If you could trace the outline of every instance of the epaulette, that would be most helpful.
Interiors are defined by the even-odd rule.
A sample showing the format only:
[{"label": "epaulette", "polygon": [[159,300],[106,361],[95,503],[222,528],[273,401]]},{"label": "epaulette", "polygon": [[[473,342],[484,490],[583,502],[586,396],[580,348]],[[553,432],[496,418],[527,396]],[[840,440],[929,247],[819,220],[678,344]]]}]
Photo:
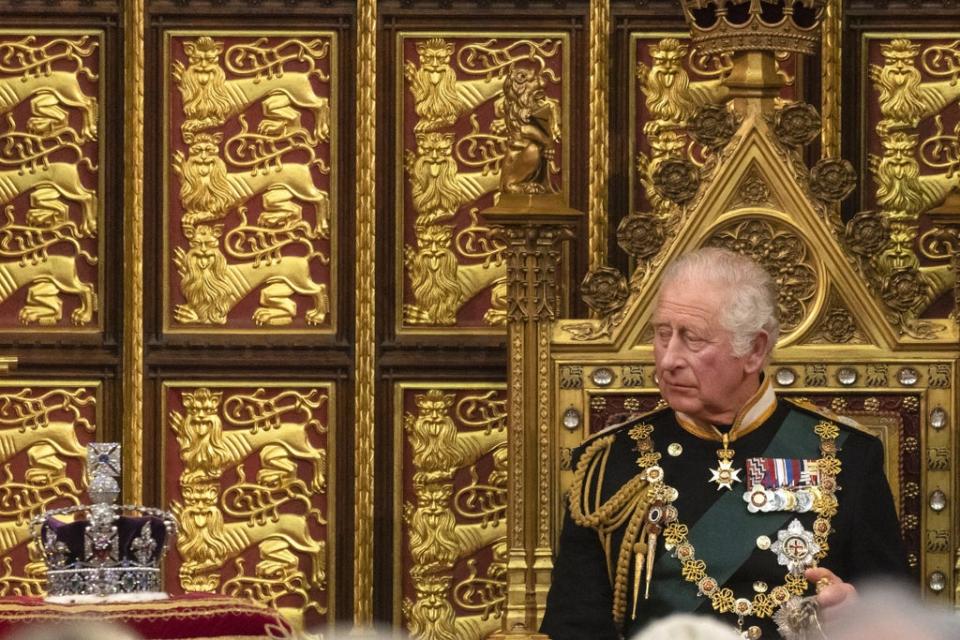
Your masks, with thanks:
[{"label": "epaulette", "polygon": [[851,417],[838,414],[828,408],[822,407],[802,398],[785,398],[788,402],[801,409],[868,435],[875,436],[872,432]]},{"label": "epaulette", "polygon": [[592,441],[597,438],[634,425],[640,421],[654,414],[656,414],[668,408],[666,404],[645,412],[638,412],[622,414],[614,414],[610,419],[611,421],[602,429],[590,435],[582,442],[580,446],[588,445]]}]

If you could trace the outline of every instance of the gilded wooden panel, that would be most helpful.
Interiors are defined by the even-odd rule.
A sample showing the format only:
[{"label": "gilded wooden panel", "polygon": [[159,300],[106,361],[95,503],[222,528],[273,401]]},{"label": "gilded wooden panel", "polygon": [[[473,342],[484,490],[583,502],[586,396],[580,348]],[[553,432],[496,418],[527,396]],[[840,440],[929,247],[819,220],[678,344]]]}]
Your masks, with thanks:
[{"label": "gilded wooden panel", "polygon": [[31,541],[29,527],[31,519],[50,509],[87,503],[85,474],[86,444],[96,439],[100,413],[100,383],[87,381],[56,381],[13,380],[0,383],[0,462],[2,466],[0,491],[0,596],[43,596],[46,567],[40,547]]},{"label": "gilded wooden panel", "polygon": [[887,306],[902,333],[919,340],[949,338],[949,323],[941,321],[951,315],[958,299],[955,257],[960,247],[960,196],[957,192],[960,163],[960,31],[948,33],[867,33],[862,40],[862,58],[861,113],[863,152],[866,156],[863,196],[865,210],[849,221],[845,234],[863,275]]},{"label": "gilded wooden panel", "polygon": [[324,382],[227,383],[170,381],[163,384],[163,437],[164,499],[180,522],[180,534],[165,566],[168,589],[188,591],[212,591],[261,601],[277,609],[298,628],[310,628],[326,620],[333,603],[328,583],[333,575],[332,513],[334,442],[329,418],[335,414],[333,384]]},{"label": "gilded wooden panel", "polygon": [[416,638],[456,638],[462,640],[479,640],[500,627],[505,599],[507,470],[505,385],[496,383],[436,383],[400,383],[395,390],[395,427],[396,511],[403,514],[395,534],[395,584],[397,620]]},{"label": "gilded wooden panel", "polygon": [[408,32],[397,35],[397,133],[395,162],[397,251],[403,262],[395,266],[397,291],[402,293],[395,315],[398,332],[437,333],[501,333],[506,322],[506,270],[502,244],[492,238],[490,231],[478,218],[478,212],[494,204],[499,196],[501,163],[507,151],[522,152],[525,145],[540,145],[538,139],[506,136],[522,115],[505,108],[504,87],[516,94],[521,109],[543,113],[554,142],[559,142],[549,164],[548,176],[539,176],[566,194],[567,186],[570,69],[568,36],[552,33],[498,34],[469,34]]},{"label": "gilded wooden panel", "polygon": [[167,32],[164,68],[165,161],[164,166],[164,325],[168,332],[334,331],[336,320],[332,315],[336,262],[336,203],[337,41],[334,32]]},{"label": "gilded wooden panel", "polygon": [[[629,156],[631,165],[628,171],[628,215],[620,221],[617,231],[618,245],[638,262],[631,276],[635,284],[647,277],[647,266],[674,237],[685,210],[663,195],[662,186],[658,187],[656,175],[666,161],[679,158],[688,159],[701,169],[716,164],[717,158],[710,146],[694,139],[688,131],[702,107],[723,103],[729,91],[722,81],[732,68],[730,58],[702,55],[690,44],[687,32],[634,32],[630,34],[629,56],[632,75],[629,97]],[[778,61],[780,76],[784,84],[780,94],[784,100],[793,100],[798,94],[796,57],[789,55]],[[748,200],[737,204],[741,206],[771,205],[769,188],[754,178],[755,185],[744,191]]]},{"label": "gilded wooden panel", "polygon": [[98,129],[102,111],[102,31],[51,31],[32,32],[1,30],[0,35],[0,151],[0,203],[5,211],[0,226],[0,330],[98,330],[102,321],[98,309],[98,292],[102,290],[101,243],[103,154]]}]

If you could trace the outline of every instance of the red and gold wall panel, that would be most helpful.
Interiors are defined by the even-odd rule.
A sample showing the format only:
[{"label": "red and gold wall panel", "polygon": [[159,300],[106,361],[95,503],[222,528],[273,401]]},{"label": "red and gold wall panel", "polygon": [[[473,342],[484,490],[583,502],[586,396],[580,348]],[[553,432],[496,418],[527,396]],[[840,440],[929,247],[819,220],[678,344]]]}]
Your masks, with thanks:
[{"label": "red and gold wall panel", "polygon": [[90,503],[85,491],[86,445],[102,436],[97,430],[100,423],[101,386],[98,382],[79,380],[60,381],[11,380],[0,383],[0,525],[0,596],[40,596],[44,594],[46,568],[40,546],[31,541],[29,524],[32,519],[51,509]]},{"label": "red and gold wall panel", "polygon": [[337,213],[336,185],[337,131],[337,38],[334,32],[170,31],[165,36],[164,135],[164,325],[166,332],[334,332]]},{"label": "red and gold wall panel", "polygon": [[506,392],[503,383],[461,383],[399,383],[395,388],[395,465],[397,482],[395,512],[402,515],[394,539],[395,620],[416,638],[437,637],[479,640],[500,627],[505,596],[507,475],[506,420]]},{"label": "red and gold wall panel", "polygon": [[509,144],[524,144],[505,135],[515,115],[504,110],[504,84],[509,75],[526,108],[543,108],[548,112],[550,133],[556,146],[549,170],[552,186],[566,194],[568,189],[570,59],[568,35],[555,33],[503,33],[399,32],[395,44],[397,53],[396,148],[393,171],[396,187],[395,218],[398,242],[395,286],[401,297],[394,311],[397,333],[501,334],[506,322],[506,269],[500,242],[495,241],[477,213],[493,205],[499,196],[501,163]]},{"label": "red and gold wall panel", "polygon": [[334,385],[327,382],[232,383],[169,381],[163,384],[163,433],[164,503],[170,506],[180,523],[180,534],[166,564],[166,585],[169,590],[186,592],[211,591],[262,602],[278,610],[298,628],[311,628],[326,621],[334,598],[328,582],[335,576],[331,498],[334,494],[334,443],[329,417],[335,415]]},{"label": "red and gold wall panel", "polygon": [[[865,33],[861,41],[861,53],[860,120],[864,171],[862,197],[864,211],[854,218],[847,231],[866,276],[877,285],[878,293],[896,312],[928,318],[947,318],[955,304],[956,266],[950,263],[960,244],[960,196],[956,194],[960,157],[960,30],[947,33],[925,32]],[[933,327],[921,324],[907,329],[921,338]]]},{"label": "red and gold wall panel", "polygon": [[0,29],[0,206],[4,210],[0,222],[0,331],[98,331],[102,325],[97,296],[102,290],[103,151],[100,130],[103,99],[103,32],[90,30],[25,32]]}]

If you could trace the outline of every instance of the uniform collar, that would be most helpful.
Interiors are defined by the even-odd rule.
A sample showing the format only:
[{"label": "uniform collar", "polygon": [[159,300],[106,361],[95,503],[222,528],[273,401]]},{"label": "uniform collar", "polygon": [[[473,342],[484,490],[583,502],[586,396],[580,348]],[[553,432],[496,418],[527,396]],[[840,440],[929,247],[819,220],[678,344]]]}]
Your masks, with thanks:
[{"label": "uniform collar", "polygon": [[[728,433],[731,441],[744,436],[760,427],[773,413],[776,407],[777,400],[769,376],[764,376],[759,387],[738,412]],[[698,438],[720,441],[722,438],[719,431],[714,425],[698,420],[679,411],[675,411],[678,422],[682,428]]]}]

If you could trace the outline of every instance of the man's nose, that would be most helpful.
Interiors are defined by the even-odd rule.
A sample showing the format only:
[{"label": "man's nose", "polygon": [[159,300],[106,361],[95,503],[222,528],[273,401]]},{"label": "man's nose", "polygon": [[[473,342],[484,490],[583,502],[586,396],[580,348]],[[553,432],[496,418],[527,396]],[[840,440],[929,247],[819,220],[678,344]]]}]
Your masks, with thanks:
[{"label": "man's nose", "polygon": [[669,370],[679,368],[684,362],[684,357],[682,341],[676,336],[671,336],[662,351],[661,360],[661,368]]}]

